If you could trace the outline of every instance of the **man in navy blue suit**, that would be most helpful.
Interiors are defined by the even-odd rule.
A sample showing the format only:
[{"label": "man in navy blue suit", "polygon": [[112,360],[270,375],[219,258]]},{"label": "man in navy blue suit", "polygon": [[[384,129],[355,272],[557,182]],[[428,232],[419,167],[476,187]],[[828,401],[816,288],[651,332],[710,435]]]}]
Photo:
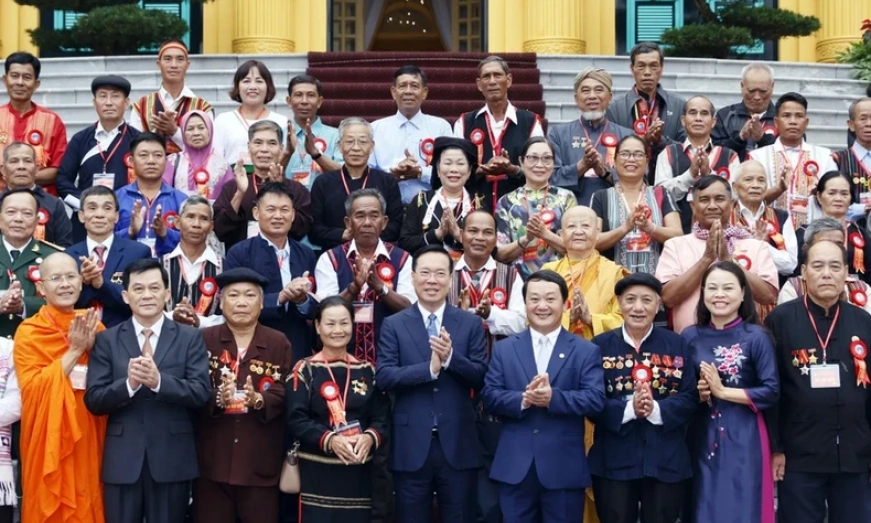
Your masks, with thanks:
[{"label": "man in navy blue suit", "polygon": [[313,251],[308,247],[288,237],[295,213],[292,191],[284,184],[270,181],[259,189],[253,215],[258,222],[260,231],[258,235],[234,245],[227,254],[224,271],[239,267],[246,267],[256,271],[269,279],[260,320],[263,325],[283,332],[290,341],[295,362],[312,354],[313,334],[306,320],[312,319],[317,302],[312,284],[316,261]]},{"label": "man in navy blue suit", "polygon": [[65,250],[79,262],[82,275],[82,291],[75,308],[97,307],[101,312],[103,323],[108,329],[127,320],[131,317],[130,307],[123,301],[121,279],[124,269],[134,261],[151,257],[150,249],[144,244],[114,235],[114,228],[119,218],[118,201],[115,192],[104,186],[96,185],[82,191],[78,216],[87,233],[86,240],[71,246]]},{"label": "man in navy blue suit", "polygon": [[497,342],[492,355],[482,394],[485,408],[489,413],[502,417],[503,426],[490,477],[500,483],[500,506],[506,523],[575,523],[582,521],[584,509],[584,489],[592,485],[584,448],[584,418],[599,413],[604,405],[604,390],[601,354],[598,347],[562,329],[561,320],[568,296],[568,286],[557,272],[542,270],[531,275],[524,286],[523,292],[530,329]]},{"label": "man in navy blue suit", "polygon": [[477,469],[482,466],[482,456],[475,425],[476,417],[471,391],[481,389],[487,369],[485,339],[480,317],[447,304],[446,300],[452,273],[452,258],[440,244],[421,248],[414,256],[412,281],[418,301],[409,308],[390,316],[384,320],[378,344],[376,380],[380,388],[395,394],[390,453],[390,468],[394,474],[397,523],[426,523],[432,521],[432,498],[435,490],[442,522],[471,523],[475,522]]}]

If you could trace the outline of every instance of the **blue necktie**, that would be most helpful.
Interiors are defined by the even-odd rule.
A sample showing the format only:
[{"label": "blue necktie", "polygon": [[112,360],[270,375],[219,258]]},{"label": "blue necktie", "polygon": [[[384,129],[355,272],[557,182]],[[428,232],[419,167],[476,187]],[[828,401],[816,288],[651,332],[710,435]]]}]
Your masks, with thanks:
[{"label": "blue necktie", "polygon": [[438,329],[436,324],[437,316],[431,313],[428,318],[427,327],[427,331],[429,336],[438,337],[439,335]]}]

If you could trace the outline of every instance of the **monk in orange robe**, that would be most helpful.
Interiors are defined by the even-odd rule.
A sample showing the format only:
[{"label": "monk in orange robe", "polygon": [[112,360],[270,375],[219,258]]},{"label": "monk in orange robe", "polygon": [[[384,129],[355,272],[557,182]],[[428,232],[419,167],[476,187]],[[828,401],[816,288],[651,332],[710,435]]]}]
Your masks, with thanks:
[{"label": "monk in orange robe", "polygon": [[88,352],[94,345],[96,333],[104,329],[94,309],[75,311],[74,306],[81,292],[82,281],[76,261],[66,253],[54,253],[45,258],[39,267],[41,281],[37,282],[37,289],[45,296],[47,304],[35,315],[21,323],[15,334],[14,358],[20,383],[22,403],[21,433],[22,483],[22,521],[46,523],[105,523],[100,474],[106,423],[106,417],[92,415],[86,408],[84,402]]}]

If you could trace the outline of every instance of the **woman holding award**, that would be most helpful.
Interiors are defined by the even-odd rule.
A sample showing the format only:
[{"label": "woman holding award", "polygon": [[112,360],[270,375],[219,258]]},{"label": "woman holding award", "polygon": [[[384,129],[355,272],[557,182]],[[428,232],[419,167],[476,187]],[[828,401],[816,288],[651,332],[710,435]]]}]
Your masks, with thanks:
[{"label": "woman holding award", "polygon": [[338,295],[321,300],[315,319],[315,326],[323,348],[317,354],[298,362],[290,379],[288,430],[291,437],[299,443],[300,495],[300,523],[314,523],[340,521],[344,523],[368,523],[371,519],[371,463],[374,452],[386,440],[389,406],[387,396],[375,388],[375,368],[370,363],[358,360],[346,351],[354,326],[354,310],[351,304]]}]

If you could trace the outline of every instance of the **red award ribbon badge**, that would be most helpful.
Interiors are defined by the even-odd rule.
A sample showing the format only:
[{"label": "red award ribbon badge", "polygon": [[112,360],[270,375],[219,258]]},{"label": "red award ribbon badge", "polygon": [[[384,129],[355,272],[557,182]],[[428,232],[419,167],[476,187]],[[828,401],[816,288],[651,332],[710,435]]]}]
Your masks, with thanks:
[{"label": "red award ribbon badge", "polygon": [[808,177],[812,177],[816,176],[819,172],[819,165],[815,160],[810,160],[804,163],[804,172]]},{"label": "red award ribbon badge", "polygon": [[635,120],[633,126],[633,130],[640,136],[644,136],[647,131],[647,123],[646,118],[639,118]]},{"label": "red award ribbon badge", "polygon": [[334,427],[346,424],[345,415],[339,397],[339,392],[338,385],[332,381],[328,381],[323,383],[320,389],[320,393],[326,402],[328,410],[330,414],[331,424]]},{"label": "red award ribbon badge", "polygon": [[738,264],[745,270],[750,270],[752,265],[751,261],[749,257],[743,254],[740,254],[734,257],[734,261]]},{"label": "red award ribbon badge", "polygon": [[50,218],[50,214],[47,209],[43,208],[39,208],[37,212],[37,224],[33,233],[34,238],[41,241],[45,241],[46,226]]},{"label": "red award ribbon badge", "polygon": [[850,351],[853,356],[857,382],[857,386],[861,385],[866,388],[871,381],[868,376],[865,362],[868,352],[868,348],[866,344],[860,340],[856,335],[851,338]]},{"label": "red award ribbon badge", "polygon": [[647,383],[651,381],[653,374],[651,368],[643,364],[638,364],[633,367],[631,374],[633,380],[637,383]]},{"label": "red award ribbon badge", "polygon": [[774,220],[768,220],[768,233],[769,237],[775,245],[778,250],[786,250],[785,240],[779,230],[778,223]]},{"label": "red award ribbon badge", "polygon": [[379,279],[381,279],[383,283],[392,289],[393,287],[393,282],[396,272],[393,266],[388,262],[382,262],[377,265],[376,269]]},{"label": "red award ribbon badge", "polygon": [[546,226],[547,224],[548,228],[555,220],[556,216],[554,212],[550,209],[543,209],[539,214],[539,216]]},{"label": "red award ribbon badge", "polygon": [[131,153],[125,154],[123,159],[124,163],[127,168],[127,180],[128,184],[132,183],[136,178],[135,171],[133,167],[133,163]]},{"label": "red award ribbon badge", "polygon": [[850,294],[850,301],[855,305],[859,307],[864,307],[867,302],[867,295],[865,291],[861,289],[854,289]]},{"label": "red award ribbon badge", "polygon": [[853,269],[860,273],[864,273],[865,269],[864,258],[864,249],[865,243],[864,236],[859,232],[852,232],[849,237],[851,244],[855,247],[853,253]]},{"label": "red award ribbon badge", "polygon": [[40,273],[38,266],[31,266],[28,270],[27,275],[28,279],[35,284],[41,280]]},{"label": "red award ribbon badge", "polygon": [[496,287],[491,290],[490,295],[490,299],[493,305],[494,305],[501,309],[506,309],[508,297],[507,292],[504,288],[500,287]]},{"label": "red award ribbon badge", "polygon": [[268,391],[275,383],[275,381],[272,377],[266,376],[259,381],[258,388],[260,392]]},{"label": "red award ribbon badge", "polygon": [[169,211],[164,214],[163,218],[164,224],[167,228],[176,229],[176,223],[179,217],[176,211]]},{"label": "red award ribbon badge", "polygon": [[200,185],[204,185],[208,183],[210,177],[208,171],[204,169],[198,169],[194,174],[194,180],[196,184]]},{"label": "red award ribbon badge", "polygon": [[433,155],[434,151],[434,139],[430,138],[427,138],[421,141],[420,150],[425,157],[427,166],[431,165]]},{"label": "red award ribbon badge", "polygon": [[764,126],[763,127],[763,134],[765,134],[773,137],[777,137],[778,135],[776,127],[772,125],[766,125]]},{"label": "red award ribbon badge", "polygon": [[317,150],[322,154],[326,153],[327,147],[327,143],[324,139],[320,138],[315,138],[314,140],[314,144]]},{"label": "red award ribbon badge", "polygon": [[616,147],[618,141],[616,136],[612,133],[607,133],[602,135],[601,142],[605,147]]},{"label": "red award ribbon badge", "polygon": [[483,164],[483,157],[484,131],[480,129],[474,129],[470,135],[470,141],[477,147],[478,157],[478,163],[479,165]]},{"label": "red award ribbon badge", "polygon": [[730,172],[729,168],[724,166],[717,169],[716,174],[721,177],[728,181],[730,180]]},{"label": "red award ribbon badge", "polygon": [[218,288],[217,282],[214,278],[208,277],[203,279],[202,279],[199,285],[199,289],[202,295],[195,308],[195,312],[200,315],[204,315],[217,292]]},{"label": "red award ribbon badge", "polygon": [[37,130],[32,130],[28,135],[28,141],[30,145],[34,146],[38,146],[42,145],[44,137],[42,133]]}]

